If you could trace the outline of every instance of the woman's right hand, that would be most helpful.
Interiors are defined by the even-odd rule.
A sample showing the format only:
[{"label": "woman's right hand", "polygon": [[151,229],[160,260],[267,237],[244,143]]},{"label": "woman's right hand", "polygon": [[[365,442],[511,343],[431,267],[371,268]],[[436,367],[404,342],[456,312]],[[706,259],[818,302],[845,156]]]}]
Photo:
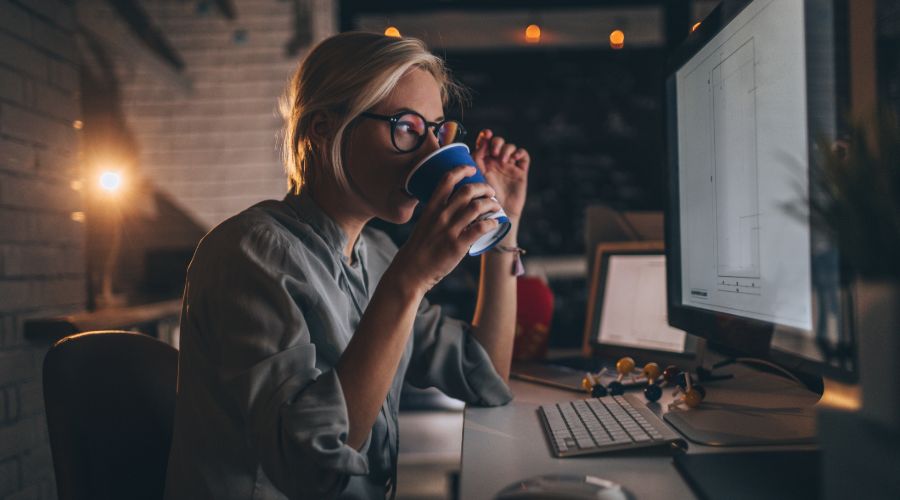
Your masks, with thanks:
[{"label": "woman's right hand", "polygon": [[404,280],[423,294],[439,282],[456,267],[476,240],[499,224],[493,218],[475,222],[481,215],[501,210],[500,204],[494,200],[495,190],[486,183],[470,183],[462,186],[454,192],[453,188],[461,180],[476,173],[475,167],[461,165],[445,174],[422,213],[408,240],[399,250],[391,266]]}]

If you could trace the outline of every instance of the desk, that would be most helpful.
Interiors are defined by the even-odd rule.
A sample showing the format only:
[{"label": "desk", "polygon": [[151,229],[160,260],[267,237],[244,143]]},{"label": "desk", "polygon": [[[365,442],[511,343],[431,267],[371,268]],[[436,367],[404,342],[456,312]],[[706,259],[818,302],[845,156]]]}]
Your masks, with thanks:
[{"label": "desk", "polygon": [[[509,385],[516,398],[506,406],[487,408],[469,406],[465,411],[462,452],[460,498],[468,500],[491,499],[500,489],[517,480],[540,474],[588,474],[617,482],[629,490],[637,500],[652,499],[696,498],[672,464],[671,453],[661,448],[620,452],[613,455],[567,458],[559,459],[552,456],[536,411],[541,404],[571,400],[579,397],[578,393],[512,379]],[[663,401],[671,401],[671,391],[665,390]]]},{"label": "desk", "polygon": [[[506,406],[488,408],[467,406],[464,417],[460,493],[460,498],[467,500],[490,499],[501,489],[514,481],[541,474],[588,474],[617,482],[629,490],[637,500],[651,499],[696,498],[673,464],[671,453],[663,448],[644,449],[596,456],[557,459],[551,455],[536,409],[542,404],[571,400],[583,397],[574,392],[512,379],[509,385],[516,398]],[[688,453],[712,453],[748,450],[811,449],[811,445],[799,446],[733,447],[723,448],[698,445],[690,443]],[[791,384],[778,377],[754,371],[742,366],[735,366],[730,371],[741,377],[767,380],[766,384],[778,384],[790,390]],[[671,390],[665,389],[659,405],[648,405],[661,417],[661,413],[673,399]],[[716,383],[710,383],[707,388],[715,387]]]}]

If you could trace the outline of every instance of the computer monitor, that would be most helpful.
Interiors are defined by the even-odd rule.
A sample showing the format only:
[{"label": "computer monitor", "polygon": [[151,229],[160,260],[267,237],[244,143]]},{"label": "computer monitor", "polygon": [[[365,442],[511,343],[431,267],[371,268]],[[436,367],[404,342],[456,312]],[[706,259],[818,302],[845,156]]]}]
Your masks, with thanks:
[{"label": "computer monitor", "polygon": [[669,325],[708,339],[710,345],[728,353],[770,358],[798,371],[848,380],[855,379],[848,299],[841,286],[838,252],[826,234],[810,224],[806,206],[817,170],[809,168],[821,139],[835,138],[840,122],[845,31],[841,27],[840,3],[829,0],[784,1],[778,0],[723,1],[671,58],[666,84],[669,195],[666,210],[667,295]]}]

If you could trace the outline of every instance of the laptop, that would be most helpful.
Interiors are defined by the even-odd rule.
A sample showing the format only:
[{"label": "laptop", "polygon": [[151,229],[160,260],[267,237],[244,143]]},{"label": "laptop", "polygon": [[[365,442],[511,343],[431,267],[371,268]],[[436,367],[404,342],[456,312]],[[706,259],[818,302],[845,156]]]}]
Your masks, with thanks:
[{"label": "laptop", "polygon": [[[575,391],[583,392],[582,380],[586,372],[596,373],[606,368],[599,382],[605,385],[617,378],[615,363],[622,356],[634,357],[638,368],[649,362],[655,362],[664,368],[668,364],[684,364],[692,359],[696,351],[695,339],[683,331],[669,326],[667,321],[665,257],[663,243],[658,241],[642,242],[601,243],[596,247],[584,329],[582,352],[579,356],[538,361],[514,361],[510,376],[523,380]],[[625,377],[622,382],[626,387],[645,384],[640,378]]]}]

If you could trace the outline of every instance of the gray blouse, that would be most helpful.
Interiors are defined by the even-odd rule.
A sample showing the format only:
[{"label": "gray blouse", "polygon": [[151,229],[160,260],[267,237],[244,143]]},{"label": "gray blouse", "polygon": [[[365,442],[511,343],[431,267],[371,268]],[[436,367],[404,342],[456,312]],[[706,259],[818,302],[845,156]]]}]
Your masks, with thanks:
[{"label": "gray blouse", "polygon": [[393,383],[365,444],[358,450],[348,445],[348,415],[341,385],[334,368],[355,330],[374,290],[398,249],[385,233],[366,226],[353,249],[353,265],[342,255],[349,238],[315,203],[307,193],[262,202],[223,222],[203,238],[189,267],[183,302],[176,415],[167,476],[165,499],[217,499],[384,498],[396,466],[398,442],[397,417],[403,379],[417,387],[436,387],[450,396],[478,405],[503,405],[513,397],[466,322],[444,316],[440,307],[423,298]]}]

